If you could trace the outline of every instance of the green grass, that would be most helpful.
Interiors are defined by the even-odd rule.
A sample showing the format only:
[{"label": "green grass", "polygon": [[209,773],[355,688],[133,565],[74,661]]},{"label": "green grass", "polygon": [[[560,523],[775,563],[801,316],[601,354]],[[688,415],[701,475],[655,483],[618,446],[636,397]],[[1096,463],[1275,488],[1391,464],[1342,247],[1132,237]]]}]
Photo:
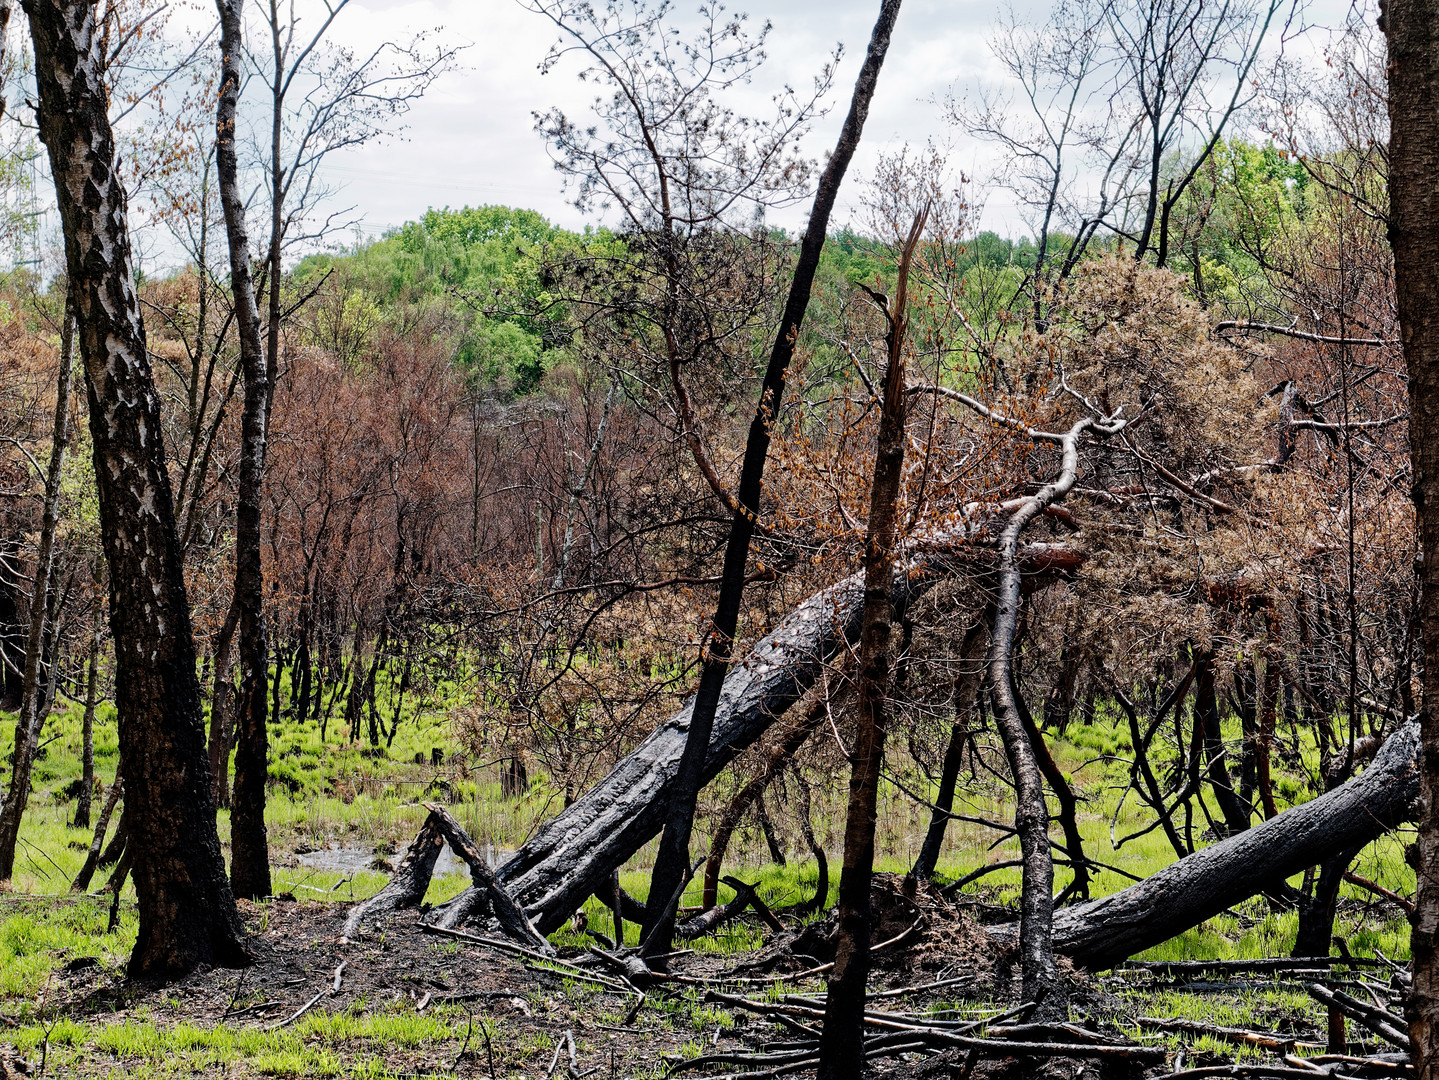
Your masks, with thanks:
[{"label": "green grass", "polygon": [[[438,1006],[420,1015],[407,1003],[360,1015],[348,1010],[332,1013],[312,1012],[292,1027],[270,1032],[229,1023],[206,1027],[184,1022],[163,1024],[147,1019],[129,1019],[116,1023],[77,1023],[61,1017],[50,1026],[42,1023],[22,1024],[8,1036],[17,1052],[35,1062],[48,1038],[47,1061],[55,1075],[65,1075],[67,1068],[115,1066],[115,1075],[174,1077],[227,1073],[231,1066],[243,1063],[252,1075],[283,1076],[393,1076],[384,1059],[398,1051],[444,1047],[452,1060],[467,1036],[476,1046],[483,1026],[497,1043],[506,1047],[504,1022],[470,1015],[457,1007]],[[516,1045],[507,1052],[517,1063],[532,1055],[525,1045]]]},{"label": "green grass", "polygon": [[[137,931],[128,887],[116,932],[107,933],[104,898],[72,899],[67,892],[91,833],[69,827],[74,808],[63,791],[79,772],[79,710],[71,707],[48,720],[10,895],[0,910],[0,1010],[17,1024],[5,1036],[24,1056],[36,1061],[42,1045],[53,1076],[84,1068],[114,1075],[382,1076],[416,1072],[415,1060],[432,1050],[437,1075],[446,1071],[472,1023],[488,1025],[503,1077],[544,1069],[555,1044],[545,1032],[505,1032],[504,1022],[445,1006],[418,1015],[409,1003],[365,1004],[331,1014],[317,1010],[292,1027],[270,1033],[234,1022],[203,1026],[158,1021],[140,1009],[118,1023],[58,1016],[46,994],[58,967],[91,956],[109,972],[121,972]],[[364,741],[351,745],[335,720],[324,742],[314,721],[285,721],[272,731],[269,821],[275,889],[304,898],[348,903],[370,896],[388,877],[375,869],[342,874],[297,866],[292,851],[334,844],[383,852],[394,862],[420,828],[436,771],[428,763],[432,748],[454,749],[446,720],[438,711],[404,715],[392,748],[376,755]],[[1080,825],[1088,855],[1142,878],[1174,861],[1175,855],[1159,829],[1114,849],[1111,841],[1150,824],[1150,810],[1131,792],[1120,805],[1131,749],[1126,731],[1102,715],[1094,725],[1075,724],[1051,749],[1081,799]],[[479,842],[512,849],[561,804],[541,775],[518,800],[501,796],[498,769],[445,770],[451,809]],[[1145,959],[1239,959],[1288,954],[1298,921],[1294,913],[1273,913],[1263,898],[1250,900],[1143,954]],[[1305,995],[1288,989],[1201,995],[1145,989],[1119,991],[1136,1012],[1242,1026],[1276,1026],[1311,1011]],[[785,797],[776,793],[770,804],[791,852],[787,866],[773,865],[759,831],[749,822],[733,837],[724,870],[759,886],[773,907],[811,897],[818,869],[799,841]],[[876,869],[902,873],[912,864],[928,825],[930,812],[885,782],[876,837]],[[1409,957],[1408,925],[1389,907],[1366,914],[1356,902],[1370,897],[1346,883],[1336,930],[1359,955],[1379,951],[1401,962]],[[952,878],[982,865],[1017,858],[1018,844],[978,825],[953,821],[947,833],[939,870]],[[846,788],[839,769],[813,778],[812,822],[831,858],[830,902],[836,897]],[[651,1003],[651,1021],[698,1049],[701,1032],[734,1025],[734,1018],[690,994]],[[1403,859],[1404,836],[1390,836],[1365,849],[1354,870],[1396,891],[1412,893],[1415,877]],[[1012,817],[1009,789],[982,771],[962,783],[955,811],[998,821]],[[1302,737],[1299,768],[1275,763],[1275,787],[1283,806],[1313,797],[1314,745]],[[742,921],[688,945],[706,954],[735,954],[758,947],[765,933]],[[117,758],[113,709],[102,707],[96,729],[97,775],[108,784]],[[737,784],[727,777],[709,789],[695,835],[697,851]],[[1019,871],[1007,868],[981,879],[986,901],[1002,904],[1018,900]],[[655,844],[649,844],[622,871],[621,882],[634,896],[645,896]],[[889,767],[908,788],[933,798],[929,782],[897,747]],[[455,875],[435,880],[426,899],[438,903],[464,888],[467,879]],[[1101,870],[1091,887],[1101,897],[1130,883],[1122,874]],[[1234,1056],[1237,1047],[1168,1035],[1167,1043]],[[611,933],[611,915],[598,900],[585,904],[591,928]],[[610,1002],[595,998],[590,1012],[602,1023],[619,1022]],[[552,936],[556,944],[585,945],[565,928]],[[1153,755],[1157,769],[1175,754],[1157,743]],[[685,892],[684,905],[699,904],[699,880]],[[218,832],[227,847],[229,814],[221,811]],[[0,716],[0,738],[8,743],[14,723]],[[564,991],[577,1000],[593,991],[575,983]],[[459,954],[458,944],[436,941],[431,948]],[[1056,888],[1068,884],[1069,870],[1056,867]],[[638,944],[638,926],[627,924],[626,943]],[[1002,769],[998,748],[990,748],[990,764]],[[1196,837],[1208,826],[1199,814]]]}]

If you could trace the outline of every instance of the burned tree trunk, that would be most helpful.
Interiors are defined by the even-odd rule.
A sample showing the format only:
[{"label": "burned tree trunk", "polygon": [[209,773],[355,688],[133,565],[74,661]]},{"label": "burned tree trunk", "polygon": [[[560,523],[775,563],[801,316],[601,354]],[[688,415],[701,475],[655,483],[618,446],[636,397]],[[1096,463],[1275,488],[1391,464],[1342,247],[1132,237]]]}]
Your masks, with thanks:
[{"label": "burned tree trunk", "polygon": [[542,952],[552,954],[552,949],[548,942],[537,930],[506,888],[497,880],[475,842],[446,809],[434,803],[424,803],[425,807],[451,849],[463,859],[469,867],[474,887],[485,894],[492,914],[506,935],[512,939]]},{"label": "burned tree trunk", "polygon": [[1085,855],[1077,818],[1078,801],[1068,781],[1051,754],[1042,732],[1036,725],[1024,700],[1017,687],[1013,687],[1013,697],[1026,732],[1039,769],[1059,803],[1058,819],[1064,836],[1064,849],[1069,859],[1072,872],[1072,880],[1055,902],[1061,904],[1074,895],[1088,901],[1090,894],[1090,880],[1089,863]]},{"label": "burned tree trunk", "polygon": [[239,615],[237,606],[232,602],[216,641],[215,650],[215,667],[207,751],[211,769],[214,797],[218,807],[228,808],[230,799],[228,778],[231,739],[233,734],[232,712],[235,696],[235,688],[231,680],[231,660],[234,636]]},{"label": "burned tree trunk", "polygon": [[[1095,970],[1109,968],[1188,929],[1296,873],[1323,862],[1337,852],[1361,847],[1411,818],[1419,791],[1418,726],[1411,722],[1392,734],[1365,772],[1317,798],[1182,859],[1110,897],[1061,910],[1054,918],[1054,948],[1077,964]],[[1012,926],[1000,933],[1013,936]]]},{"label": "burned tree trunk", "polygon": [[[243,75],[242,0],[217,0],[221,29],[221,80],[216,119],[216,162],[230,255],[231,282],[245,389],[242,414],[238,496],[236,505],[234,603],[239,612],[240,692],[235,715],[236,744],[234,785],[231,794],[231,880],[235,895],[249,899],[269,896],[271,889],[267,833],[264,819],[268,762],[266,713],[268,645],[263,612],[263,574],[261,552],[261,493],[272,387],[261,337],[261,323],[256,299],[235,144],[239,92]],[[271,294],[278,292],[278,281],[272,283]]]},{"label": "burned tree trunk", "polygon": [[26,0],[38,91],[38,131],[47,149],[63,228],[69,286],[74,305],[88,400],[102,542],[109,567],[111,629],[115,645],[120,764],[139,913],[139,933],[128,967],[132,975],[157,976],[187,971],[200,964],[247,963],[241,926],[220,848],[204,736],[195,651],[156,390],[135,288],[125,194],[108,114],[109,90],[101,13],[89,0]]},{"label": "burned tree trunk", "polygon": [[759,400],[747,434],[734,516],[727,543],[716,611],[702,646],[703,665],[676,777],[664,807],[664,828],[653,869],[642,938],[655,938],[656,951],[665,951],[672,926],[659,911],[680,881],[689,862],[689,843],[697,796],[703,786],[712,733],[729,671],[745,580],[749,548],[758,521],[763,475],[774,425],[785,393],[788,370],[807,308],[826,237],[827,225],[849,163],[858,145],[902,0],[883,0],[837,144],[821,173],[784,309],[766,369]]},{"label": "burned tree trunk", "polygon": [[1015,789],[1015,824],[1022,850],[1022,882],[1019,942],[1023,999],[1037,1003],[1036,1018],[1063,1020],[1067,1013],[1064,991],[1053,957],[1053,864],[1048,833],[1049,818],[1040,767],[1015,692],[1012,663],[1021,595],[1021,568],[1017,544],[1022,530],[1052,504],[1062,500],[1074,484],[1078,469],[1078,440],[1087,431],[1118,430],[1124,423],[1100,422],[1086,416],[1061,435],[1031,432],[1031,437],[1059,444],[1063,460],[1057,478],[1021,501],[1007,521],[999,538],[1000,570],[988,656],[988,680],[995,721],[1001,736]]},{"label": "burned tree trunk", "polygon": [[1420,620],[1424,653],[1422,727],[1424,769],[1419,826],[1416,911],[1412,919],[1413,986],[1407,1010],[1415,1070],[1421,1080],[1439,1077],[1439,0],[1387,0],[1379,6],[1388,48],[1388,108],[1390,120],[1388,175],[1390,214],[1388,225],[1393,252],[1397,310],[1409,383],[1409,419],[1418,530],[1422,543]]},{"label": "burned tree trunk", "polygon": [[905,355],[908,324],[907,297],[909,270],[929,213],[927,204],[915,219],[899,261],[893,303],[879,301],[888,324],[886,365],[864,552],[865,593],[857,671],[857,703],[840,885],[834,969],[828,985],[817,1076],[823,1080],[858,1077],[864,1072],[863,1022],[874,918],[871,902],[878,792],[889,716],[890,643],[893,627],[892,586],[899,524],[898,506],[905,452]]},{"label": "burned tree trunk", "polygon": [[[690,718],[693,701],[654,732],[597,785],[540,828],[496,873],[544,934],[557,929],[588,896],[604,887],[609,875],[659,832]],[[812,687],[830,659],[857,640],[863,595],[862,574],[856,574],[806,599],[749,653],[727,675],[702,776],[708,783]],[[974,557],[985,550],[973,542],[983,523],[930,539],[896,561],[893,605],[899,614],[938,581],[958,571],[974,572]],[[1034,543],[1020,553],[1027,588],[1041,587],[1080,566],[1080,556],[1068,547]]]},{"label": "burned tree trunk", "polygon": [[419,907],[430,884],[438,856],[445,843],[438,821],[432,813],[426,820],[387,884],[376,894],[352,908],[346,920],[342,935],[353,938],[358,934],[366,920],[395,911]]}]

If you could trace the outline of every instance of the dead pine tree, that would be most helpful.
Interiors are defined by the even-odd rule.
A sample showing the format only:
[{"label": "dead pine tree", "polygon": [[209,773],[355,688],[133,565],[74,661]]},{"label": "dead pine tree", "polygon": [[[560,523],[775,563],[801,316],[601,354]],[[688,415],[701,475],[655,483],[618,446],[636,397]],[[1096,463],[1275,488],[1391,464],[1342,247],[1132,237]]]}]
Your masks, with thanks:
[{"label": "dead pine tree", "polygon": [[643,935],[653,953],[669,952],[673,930],[669,899],[683,883],[689,867],[689,841],[715,714],[729,666],[743,592],[750,544],[758,521],[763,472],[771,440],[771,427],[782,403],[789,366],[809,300],[830,216],[842,181],[860,138],[900,6],[900,0],[884,0],[836,147],[822,172],[783,314],[768,363],[757,407],[749,429],[737,493],[738,503],[726,548],[716,613],[706,637],[701,678],[652,876]]},{"label": "dead pine tree", "polygon": [[887,357],[864,554],[864,603],[858,663],[858,696],[843,857],[839,890],[839,919],[834,972],[828,986],[818,1075],[823,1080],[860,1077],[863,1065],[863,1020],[873,922],[870,899],[879,781],[883,758],[890,670],[889,646],[892,629],[892,588],[899,520],[898,507],[905,453],[905,359],[909,272],[929,212],[927,207],[916,216],[902,250],[893,300],[872,294],[887,322]]},{"label": "dead pine tree", "polygon": [[1407,1008],[1414,1068],[1421,1080],[1439,1078],[1439,3],[1434,0],[1383,0],[1381,20],[1389,51],[1389,233],[1394,255],[1394,275],[1404,356],[1409,378],[1411,443],[1414,469],[1413,489],[1423,553],[1421,575],[1421,620],[1424,655],[1421,724],[1421,782],[1417,908],[1412,921],[1413,985]]},{"label": "dead pine tree", "polygon": [[38,131],[48,153],[65,240],[66,265],[88,398],[102,542],[109,568],[111,629],[115,645],[120,772],[123,777],[140,928],[128,968],[133,975],[165,977],[204,964],[243,964],[249,959],[218,839],[203,728],[196,658],[155,383],[136,291],[125,189],[117,168],[117,149],[109,118],[101,12],[86,0],[32,0],[24,4],[34,46]]}]

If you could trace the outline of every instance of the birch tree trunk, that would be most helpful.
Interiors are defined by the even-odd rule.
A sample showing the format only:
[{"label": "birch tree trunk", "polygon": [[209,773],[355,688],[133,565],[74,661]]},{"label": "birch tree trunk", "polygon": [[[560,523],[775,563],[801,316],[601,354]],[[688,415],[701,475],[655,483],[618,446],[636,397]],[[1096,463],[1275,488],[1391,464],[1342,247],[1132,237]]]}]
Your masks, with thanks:
[{"label": "birch tree trunk", "polygon": [[87,392],[103,546],[109,567],[111,629],[115,644],[120,770],[125,782],[133,877],[139,904],[139,931],[128,969],[134,975],[157,976],[187,971],[200,964],[234,965],[249,961],[217,834],[191,624],[162,437],[160,409],[135,290],[125,191],[116,167],[116,147],[108,116],[104,41],[98,8],[87,0],[26,0],[38,89],[38,130],[48,152],[63,228],[69,286],[73,298]]}]

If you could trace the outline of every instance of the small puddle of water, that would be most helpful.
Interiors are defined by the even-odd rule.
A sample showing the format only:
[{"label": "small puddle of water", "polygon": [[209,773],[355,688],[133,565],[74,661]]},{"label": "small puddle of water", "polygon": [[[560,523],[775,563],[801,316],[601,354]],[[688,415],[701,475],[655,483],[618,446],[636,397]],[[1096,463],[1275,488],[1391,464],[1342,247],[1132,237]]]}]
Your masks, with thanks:
[{"label": "small puddle of water", "polygon": [[[376,856],[372,849],[332,845],[325,849],[296,855],[297,862],[302,866],[313,869],[346,873],[369,869]],[[452,875],[468,875],[468,866],[447,845],[440,850],[433,873],[434,878]],[[491,845],[484,845],[488,864],[491,869],[504,862],[512,854],[512,850],[495,848]],[[393,864],[403,857],[402,852],[385,858]]]}]

